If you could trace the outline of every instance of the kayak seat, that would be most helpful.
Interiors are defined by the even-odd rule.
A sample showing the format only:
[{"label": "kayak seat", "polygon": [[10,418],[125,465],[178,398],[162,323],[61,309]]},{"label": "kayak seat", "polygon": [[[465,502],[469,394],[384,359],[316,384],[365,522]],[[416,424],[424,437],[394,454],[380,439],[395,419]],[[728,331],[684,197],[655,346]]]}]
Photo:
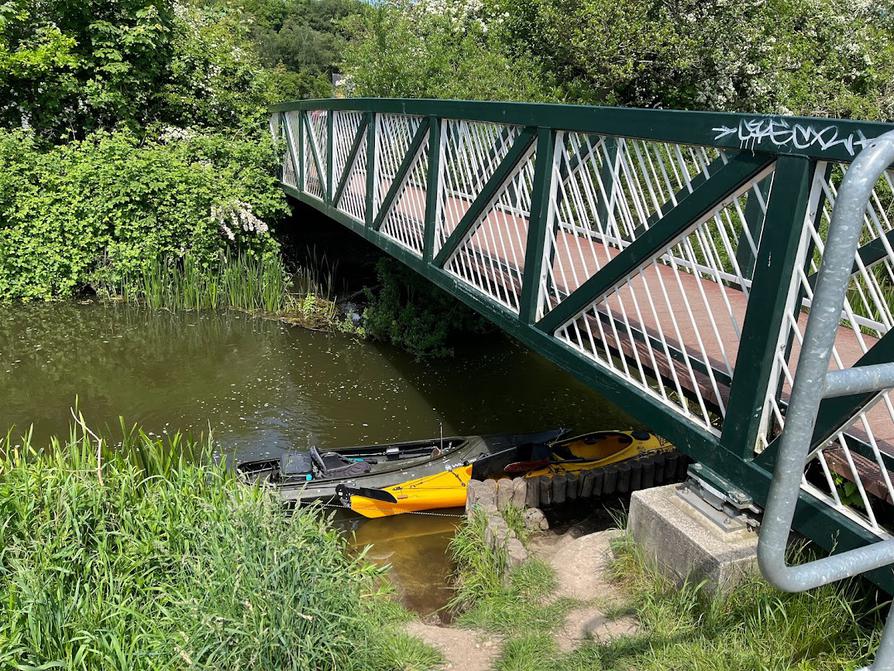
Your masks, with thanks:
[{"label": "kayak seat", "polygon": [[281,456],[279,466],[280,474],[286,477],[310,473],[312,469],[312,460],[309,454],[305,452],[286,452]]},{"label": "kayak seat", "polygon": [[314,464],[320,472],[321,477],[328,478],[345,478],[354,477],[368,473],[371,469],[371,465],[364,461],[354,461],[347,459],[339,454],[334,452],[330,452],[320,453],[315,446],[310,448],[310,456]]}]

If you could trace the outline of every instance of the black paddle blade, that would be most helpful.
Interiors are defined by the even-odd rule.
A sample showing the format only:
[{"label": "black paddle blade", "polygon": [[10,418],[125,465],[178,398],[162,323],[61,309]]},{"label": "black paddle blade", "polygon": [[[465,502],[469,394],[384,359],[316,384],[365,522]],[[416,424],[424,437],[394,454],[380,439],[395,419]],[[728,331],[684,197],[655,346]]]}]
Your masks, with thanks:
[{"label": "black paddle blade", "polygon": [[396,497],[392,494],[384,490],[364,487],[351,487],[341,484],[336,487],[336,493],[343,505],[350,506],[350,502],[351,496],[359,496],[376,500],[388,503],[397,503]]}]

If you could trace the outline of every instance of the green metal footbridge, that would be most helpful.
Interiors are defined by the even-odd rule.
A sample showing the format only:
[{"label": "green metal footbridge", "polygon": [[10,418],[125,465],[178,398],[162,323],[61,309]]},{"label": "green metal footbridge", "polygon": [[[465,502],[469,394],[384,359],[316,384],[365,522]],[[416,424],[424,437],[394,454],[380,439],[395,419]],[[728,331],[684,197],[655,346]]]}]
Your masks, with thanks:
[{"label": "green metal footbridge", "polygon": [[[857,170],[860,154],[877,150],[892,125],[841,120],[515,103],[378,99],[335,99],[286,103],[273,108],[270,131],[283,145],[281,184],[286,193],[357,233],[447,291],[668,438],[699,464],[699,477],[730,506],[766,508],[776,466],[796,471],[788,491],[794,513],[765,511],[785,536],[791,526],[830,550],[881,553],[869,576],[894,593],[891,569],[878,568],[893,561],[894,507],[894,406],[885,386],[893,386],[894,334],[894,174],[886,168]],[[857,233],[843,255],[849,260],[837,277],[823,279],[823,261],[831,249],[830,228],[836,203],[872,172],[865,199],[850,213]],[[818,314],[831,314],[825,348],[809,333]],[[822,396],[795,409],[799,385],[816,387]],[[793,461],[779,458],[787,436],[803,439]],[[799,382],[800,368],[813,356],[821,374]],[[872,373],[870,383],[844,379],[852,372]],[[803,416],[796,437],[785,426]]]}]

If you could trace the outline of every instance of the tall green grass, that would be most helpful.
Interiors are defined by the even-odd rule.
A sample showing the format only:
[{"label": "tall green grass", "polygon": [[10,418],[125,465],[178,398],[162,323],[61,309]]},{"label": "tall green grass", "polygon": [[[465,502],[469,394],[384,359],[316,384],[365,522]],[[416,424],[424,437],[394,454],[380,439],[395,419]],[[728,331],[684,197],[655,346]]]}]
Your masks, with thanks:
[{"label": "tall green grass", "polygon": [[235,309],[277,317],[287,322],[316,330],[333,330],[364,336],[364,330],[342,315],[337,304],[336,287],[337,264],[311,250],[306,263],[291,273],[287,271],[281,258],[276,255],[259,256],[246,254],[222,255],[212,264],[200,264],[191,256],[152,259],[137,272],[124,278],[116,284],[101,284],[99,288],[104,294],[148,306],[153,309],[180,310],[202,310]]},{"label": "tall green grass", "polygon": [[153,308],[182,309],[187,310],[233,308],[252,311],[257,310],[273,313],[282,311],[288,302],[290,278],[277,255],[258,256],[240,253],[235,255],[223,255],[212,265],[201,264],[189,255],[179,258],[156,258],[149,261],[136,273],[125,277],[112,291],[126,300],[142,302]]},{"label": "tall green grass", "polygon": [[[607,646],[592,646],[577,655],[594,661],[590,668],[701,669],[713,671],[749,671],[753,669],[855,669],[869,662],[878,639],[879,617],[874,598],[858,581],[848,581],[797,594],[781,593],[755,574],[727,594],[707,592],[704,584],[689,583],[679,586],[665,577],[643,554],[629,536],[624,535],[614,543],[614,575],[630,594],[629,608],[641,623],[643,633],[634,639],[621,640]],[[802,561],[807,549],[793,546],[790,561]]]},{"label": "tall green grass", "polygon": [[129,670],[286,670],[431,668],[438,655],[395,629],[396,610],[384,594],[380,570],[346,553],[344,540],[316,510],[301,510],[287,517],[272,492],[240,484],[225,467],[208,462],[210,441],[191,442],[179,436],[157,441],[136,429],[126,429],[112,441],[97,437],[79,420],[68,437],[36,450],[28,436],[0,439],[0,669]]}]

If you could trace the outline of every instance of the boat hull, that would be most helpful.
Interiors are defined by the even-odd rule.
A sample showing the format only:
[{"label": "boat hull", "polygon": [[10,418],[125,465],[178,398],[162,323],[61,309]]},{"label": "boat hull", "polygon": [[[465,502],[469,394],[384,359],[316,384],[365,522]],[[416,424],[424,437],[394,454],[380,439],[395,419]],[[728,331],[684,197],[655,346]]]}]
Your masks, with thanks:
[{"label": "boat hull", "polygon": [[510,454],[517,446],[534,443],[551,443],[567,433],[566,429],[558,428],[541,432],[447,437],[422,441],[413,441],[383,445],[373,445],[336,448],[332,452],[351,459],[360,459],[360,455],[369,454],[384,455],[388,449],[417,449],[416,446],[444,446],[439,455],[384,462],[375,465],[369,473],[347,478],[313,478],[308,480],[305,476],[285,477],[279,473],[276,460],[245,462],[236,465],[245,480],[252,482],[266,482],[277,490],[283,501],[289,504],[302,504],[317,501],[328,502],[337,498],[336,488],[342,485],[352,488],[382,489],[470,465],[482,458],[497,454]]}]

